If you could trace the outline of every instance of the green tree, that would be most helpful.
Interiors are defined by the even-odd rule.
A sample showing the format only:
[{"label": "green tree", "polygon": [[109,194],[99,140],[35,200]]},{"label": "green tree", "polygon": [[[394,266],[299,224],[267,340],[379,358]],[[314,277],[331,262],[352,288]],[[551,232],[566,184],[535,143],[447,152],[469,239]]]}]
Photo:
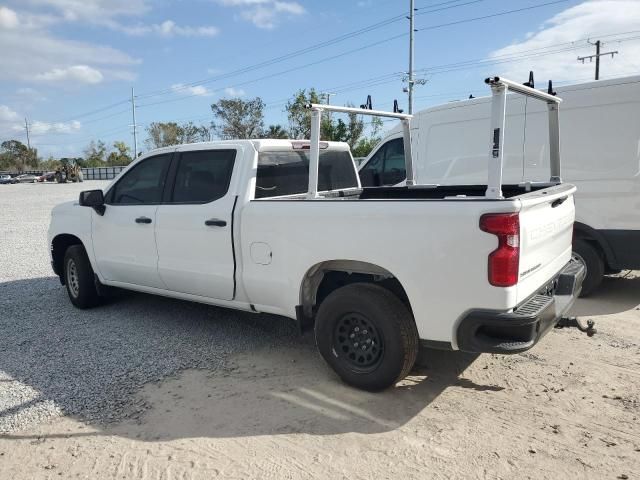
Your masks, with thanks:
[{"label": "green tree", "polygon": [[114,150],[110,152],[108,156],[106,161],[107,165],[112,166],[124,166],[129,164],[132,160],[130,153],[130,148],[125,142],[121,141],[115,141],[113,144]]},{"label": "green tree", "polygon": [[49,171],[53,171],[57,168],[61,166],[61,162],[59,160],[55,159],[50,155],[47,159],[47,160],[42,161],[39,166],[44,170]]},{"label": "green tree", "polygon": [[179,125],[175,122],[152,122],[147,128],[148,137],[145,143],[149,149],[153,149],[180,144],[180,138]]},{"label": "green tree", "polygon": [[264,138],[281,139],[285,139],[289,138],[288,133],[282,125],[271,125],[264,131],[263,136]]},{"label": "green tree", "polygon": [[181,125],[175,122],[153,122],[147,128],[148,137],[145,143],[149,149],[153,149],[186,143],[191,143],[210,140],[210,130],[205,126],[198,126],[191,122]]},{"label": "green tree", "polygon": [[381,136],[380,133],[383,127],[383,123],[381,117],[372,117],[370,125],[370,135],[359,139],[355,145],[351,147],[353,156],[356,157],[367,157],[369,154],[381,140]]},{"label": "green tree", "polygon": [[26,170],[30,167],[33,168],[37,167],[38,163],[37,150],[32,148],[31,149],[18,140],[8,140],[0,143],[0,167],[4,170],[15,170],[22,171]]},{"label": "green tree", "polygon": [[[321,99],[316,89],[312,88],[308,90],[299,90],[288,102],[285,108],[289,122],[289,134],[291,138],[302,139],[309,139],[311,127],[311,111],[306,107],[312,103],[321,103]],[[364,122],[355,114],[348,114],[348,123],[340,118],[336,120],[330,113],[323,113],[321,125],[321,139],[332,141],[343,141],[348,143],[353,148],[358,142],[364,131]]]},{"label": "green tree", "polygon": [[[307,106],[312,103],[321,103],[320,94],[313,88],[308,90],[302,89],[295,93],[293,97],[288,101],[285,107],[289,124],[289,136],[294,139],[309,139],[311,128],[311,113]],[[323,117],[324,122],[328,122],[326,113]]]},{"label": "green tree", "polygon": [[245,101],[239,98],[233,99],[221,99],[210,106],[215,118],[212,124],[212,129],[220,138],[227,139],[243,139],[258,138],[262,136],[264,128],[264,116],[263,112],[265,105],[260,97]]},{"label": "green tree", "polygon": [[368,156],[375,147],[381,140],[378,138],[367,137],[359,140],[356,146],[352,149],[352,153],[353,157],[364,157]]},{"label": "green tree", "polygon": [[92,140],[89,144],[84,151],[84,159],[81,160],[79,164],[82,167],[96,167],[105,166],[107,150],[106,144],[100,140],[96,141]]},{"label": "green tree", "polygon": [[180,143],[191,143],[207,141],[211,141],[211,133],[209,128],[203,125],[199,127],[192,122],[190,122],[179,126],[178,135]]}]

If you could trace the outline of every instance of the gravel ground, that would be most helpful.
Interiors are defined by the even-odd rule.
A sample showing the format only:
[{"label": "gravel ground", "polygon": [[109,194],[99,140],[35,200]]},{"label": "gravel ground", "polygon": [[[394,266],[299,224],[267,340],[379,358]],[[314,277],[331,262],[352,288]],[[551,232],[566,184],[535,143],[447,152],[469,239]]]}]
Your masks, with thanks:
[{"label": "gravel ground", "polygon": [[54,478],[129,479],[150,480],[231,478],[290,479],[326,478],[375,479],[475,478],[496,479],[637,479],[640,466],[640,272],[606,278],[596,295],[577,301],[573,314],[594,319],[599,333],[591,339],[573,329],[553,331],[529,352],[509,356],[427,351],[410,376],[394,388],[375,395],[344,386],[316,353],[311,334],[300,339],[291,320],[248,314],[139,294],[126,294],[97,309],[82,312],[73,308],[50,268],[45,238],[50,208],[58,202],[77,197],[78,191],[102,185],[94,181],[78,185],[0,185],[0,375],[0,478],[37,480]]},{"label": "gravel ground", "polygon": [[295,327],[289,320],[261,316],[141,294],[126,294],[95,310],[81,311],[73,308],[64,289],[51,271],[46,237],[51,207],[63,201],[76,199],[80,190],[103,187],[107,182],[89,181],[82,184],[36,184],[0,185],[0,251],[3,257],[0,272],[0,427],[1,434],[39,423],[50,417],[66,414],[94,424],[114,423],[140,406],[134,404],[133,393],[145,383],[163,378],[186,368],[219,369],[231,353],[268,346],[277,338],[280,345],[288,338],[295,338]]}]

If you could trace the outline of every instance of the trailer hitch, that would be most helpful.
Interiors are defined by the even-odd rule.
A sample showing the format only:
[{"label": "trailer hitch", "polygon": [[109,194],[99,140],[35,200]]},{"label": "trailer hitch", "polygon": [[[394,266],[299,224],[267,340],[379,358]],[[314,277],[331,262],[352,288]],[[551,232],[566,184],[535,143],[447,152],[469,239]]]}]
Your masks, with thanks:
[{"label": "trailer hitch", "polygon": [[576,328],[582,332],[586,333],[590,337],[597,333],[597,330],[593,327],[595,327],[595,323],[592,319],[587,320],[586,326],[576,317],[562,317],[554,327],[559,329],[564,328]]}]

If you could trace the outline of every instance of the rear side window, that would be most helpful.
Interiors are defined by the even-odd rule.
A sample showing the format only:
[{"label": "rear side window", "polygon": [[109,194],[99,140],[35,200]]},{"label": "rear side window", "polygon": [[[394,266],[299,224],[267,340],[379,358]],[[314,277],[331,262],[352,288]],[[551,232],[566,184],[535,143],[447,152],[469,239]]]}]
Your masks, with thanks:
[{"label": "rear side window", "polygon": [[130,205],[140,205],[157,204],[161,202],[167,172],[171,158],[171,154],[164,154],[147,158],[136,165],[130,170],[123,175],[109,192],[108,196],[107,203],[111,204]]},{"label": "rear side window", "polygon": [[[259,154],[256,182],[255,198],[272,197],[305,193],[308,189],[309,165],[310,152],[306,150],[300,151],[281,151],[263,152]],[[352,159],[348,151],[329,151],[320,152],[319,163],[319,170],[318,191],[324,191],[337,190],[358,187],[357,178]]]},{"label": "rear side window", "polygon": [[202,150],[181,153],[179,158],[171,203],[207,203],[223,197],[228,191],[236,154],[236,150]]}]

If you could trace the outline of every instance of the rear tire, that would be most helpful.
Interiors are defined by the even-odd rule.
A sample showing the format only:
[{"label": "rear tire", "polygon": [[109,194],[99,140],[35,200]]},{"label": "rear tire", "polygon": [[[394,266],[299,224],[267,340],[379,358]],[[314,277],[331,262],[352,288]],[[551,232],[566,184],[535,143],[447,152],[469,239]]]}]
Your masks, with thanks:
[{"label": "rear tire", "polygon": [[66,289],[72,304],[78,308],[83,309],[87,309],[98,305],[101,299],[97,292],[94,273],[83,245],[72,245],[66,250],[64,260],[64,272]]},{"label": "rear tire", "polygon": [[599,286],[602,282],[605,270],[604,261],[599,251],[588,241],[581,239],[576,239],[573,243],[573,254],[585,267],[586,271],[586,275],[582,285],[582,289],[580,297],[586,297],[593,293]]},{"label": "rear tire", "polygon": [[346,384],[368,391],[380,391],[390,387],[407,376],[415,363],[419,348],[419,337],[413,316],[399,298],[388,290],[377,285],[365,283],[354,283],[335,290],[323,301],[318,311],[315,324],[315,333],[317,348],[324,359]]}]

